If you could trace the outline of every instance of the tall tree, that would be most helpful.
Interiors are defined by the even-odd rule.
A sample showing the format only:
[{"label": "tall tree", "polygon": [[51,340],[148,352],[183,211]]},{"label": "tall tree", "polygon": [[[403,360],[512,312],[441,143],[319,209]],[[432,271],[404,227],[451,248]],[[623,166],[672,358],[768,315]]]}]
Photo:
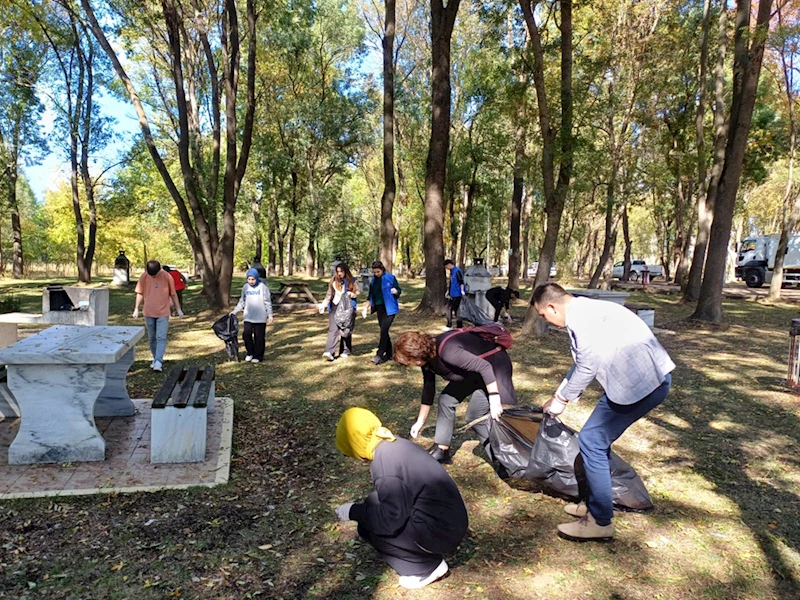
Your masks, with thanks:
[{"label": "tall tree", "polygon": [[[126,29],[149,37],[155,56],[153,70],[165,110],[172,122],[184,191],[178,188],[158,146],[137,84],[128,74],[97,18],[90,0],[80,0],[91,30],[111,61],[115,71],[133,103],[148,150],[178,210],[183,227],[202,275],[204,294],[209,307],[217,309],[227,306],[231,298],[231,283],[234,263],[235,211],[239,190],[247,168],[252,140],[255,107],[256,13],[254,0],[247,0],[243,26],[247,57],[244,98],[240,94],[242,25],[236,0],[222,0],[185,6],[172,0],[161,0],[161,10],[150,12],[137,3],[113,2],[116,15],[128,20]],[[221,156],[224,107],[225,148],[224,165]],[[169,71],[169,86],[161,78],[162,68]],[[203,107],[207,107],[211,119],[205,124]],[[219,176],[222,171],[222,194],[219,198]],[[175,94],[167,99],[168,88]],[[244,114],[240,121],[239,106]],[[220,232],[218,210],[222,221]]]},{"label": "tall tree", "polygon": [[[534,285],[534,289],[548,280],[551,266],[554,260],[562,216],[574,165],[573,148],[573,92],[572,88],[573,46],[572,37],[573,31],[572,0],[560,1],[560,108],[560,125],[552,106],[552,102],[548,97],[545,82],[545,62],[541,34],[534,17],[537,0],[519,0],[528,32],[534,57],[533,76],[536,94],[542,148],[541,169],[545,201],[546,229],[544,240],[539,255],[538,269]],[[528,307],[522,330],[523,335],[543,335],[547,330],[547,324],[540,318],[532,304]],[[557,179],[555,172],[556,155],[560,160]]]},{"label": "tall tree", "polygon": [[[718,19],[717,48],[717,56],[714,73],[714,146],[712,154],[712,167],[710,176],[706,177],[705,162],[707,158],[701,155],[704,148],[702,131],[698,124],[698,183],[697,218],[698,228],[688,278],[682,298],[684,302],[695,302],[699,298],[706,258],[708,242],[713,218],[715,202],[725,157],[728,122],[725,116],[725,61],[727,46],[727,11],[721,2]],[[707,34],[706,8],[704,5],[703,38],[705,42]],[[704,111],[705,101],[698,103],[698,120]],[[701,86],[706,86],[705,81],[701,80]]]},{"label": "tall tree", "polygon": [[394,155],[394,79],[395,71],[394,48],[396,13],[395,0],[385,0],[385,20],[384,33],[382,41],[383,63],[383,155],[384,189],[381,201],[381,232],[380,255],[381,260],[389,272],[393,270],[396,230],[393,220],[393,212],[396,190]]},{"label": "tall tree", "polygon": [[459,6],[461,0],[450,0],[445,7],[442,0],[431,0],[430,30],[431,34],[432,71],[431,78],[431,125],[429,147],[426,163],[424,212],[424,248],[426,275],[426,283],[423,298],[417,310],[424,312],[441,313],[446,309],[445,293],[446,281],[444,266],[444,192],[450,135],[451,87],[450,81],[451,39]]},{"label": "tall tree", "polygon": [[783,78],[782,85],[786,97],[789,132],[788,176],[783,201],[783,211],[784,217],[774,263],[773,275],[767,299],[772,301],[780,299],[783,277],[783,266],[789,243],[789,238],[793,234],[800,215],[800,192],[789,206],[794,190],[794,163],[797,139],[797,128],[795,110],[798,98],[795,76],[796,72],[795,60],[800,44],[800,23],[797,19],[797,12],[793,13],[797,22],[790,24],[784,22],[783,7],[779,1],[777,12],[778,16],[778,27],[775,37],[775,50],[779,58]]},{"label": "tall tree", "polygon": [[32,27],[26,26],[27,17],[16,5],[4,6],[5,25],[0,26],[0,176],[6,190],[6,199],[11,217],[11,226],[13,239],[12,264],[12,276],[20,279],[24,273],[22,228],[18,195],[18,183],[20,179],[20,169],[25,161],[33,159],[37,151],[45,147],[39,129],[42,107],[35,88],[41,76],[46,55],[46,45],[40,37],[33,34]]},{"label": "tall tree", "polygon": [[722,292],[724,284],[725,270],[736,198],[740,182],[753,113],[765,46],[770,23],[772,0],[760,0],[753,35],[750,30],[751,0],[738,0],[735,21],[734,52],[734,82],[725,159],[716,198],[704,274],[698,303],[691,319],[719,323],[723,321],[722,302]]}]

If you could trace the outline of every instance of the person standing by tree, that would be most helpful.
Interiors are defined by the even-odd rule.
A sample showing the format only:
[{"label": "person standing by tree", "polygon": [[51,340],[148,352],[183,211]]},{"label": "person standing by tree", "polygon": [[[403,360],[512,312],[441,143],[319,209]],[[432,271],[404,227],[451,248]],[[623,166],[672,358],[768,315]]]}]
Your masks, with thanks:
[{"label": "person standing by tree", "polygon": [[162,371],[164,357],[166,349],[170,312],[170,301],[176,309],[178,317],[183,317],[183,312],[177,297],[172,277],[162,269],[159,261],[151,260],[146,263],[146,272],[139,279],[135,288],[136,296],[133,314],[134,319],[138,318],[140,305],[144,301],[144,314],[149,344],[153,357],[153,361],[150,366],[154,371]]},{"label": "person standing by tree", "polygon": [[[329,310],[329,328],[327,341],[323,357],[333,362],[338,340],[340,358],[347,358],[352,352],[352,334],[355,323],[358,288],[356,280],[345,263],[339,263],[335,268],[335,273],[329,283],[327,294],[319,306],[320,315],[327,309]],[[341,323],[337,321],[337,309],[342,301],[352,303],[348,323]]]},{"label": "person standing by tree", "polygon": [[392,359],[392,346],[389,331],[395,316],[399,311],[399,304],[398,300],[402,291],[394,275],[386,272],[384,265],[381,261],[373,261],[372,266],[373,275],[369,283],[369,293],[366,305],[364,309],[364,318],[369,313],[377,312],[380,329],[380,336],[378,349],[376,355],[370,360],[377,365]]},{"label": "person standing by tree", "polygon": [[447,311],[447,328],[452,329],[452,314],[456,313],[456,323],[458,328],[463,328],[463,321],[458,315],[458,310],[465,292],[463,273],[460,268],[456,266],[453,260],[448,259],[444,261],[444,267],[450,273],[449,290],[448,294],[449,300]]},{"label": "person standing by tree", "polygon": [[172,268],[167,265],[163,265],[163,270],[169,274],[173,278],[176,293],[178,300],[178,304],[182,311],[183,307],[183,302],[182,298],[184,289],[187,287],[184,277],[177,268]]},{"label": "person standing by tree", "polygon": [[572,296],[557,284],[549,283],[537,287],[531,301],[540,316],[549,324],[567,329],[574,364],[566,378],[544,406],[544,411],[554,416],[561,414],[569,402],[577,400],[589,384],[596,379],[605,390],[579,435],[580,453],[583,460],[589,489],[586,503],[565,505],[565,511],[580,520],[558,526],[560,536],[573,541],[608,540],[614,537],[612,488],[609,461],[610,447],[630,426],[664,401],[671,387],[671,375],[675,364],[644,322],[636,315],[624,307],[612,302]]},{"label": "person standing by tree", "polygon": [[243,317],[244,321],[243,338],[247,353],[244,361],[256,364],[264,360],[266,325],[273,323],[273,317],[271,295],[268,287],[260,278],[258,272],[255,268],[250,268],[246,274],[246,282],[243,287],[240,299],[231,314],[235,314],[240,311],[244,311]]}]

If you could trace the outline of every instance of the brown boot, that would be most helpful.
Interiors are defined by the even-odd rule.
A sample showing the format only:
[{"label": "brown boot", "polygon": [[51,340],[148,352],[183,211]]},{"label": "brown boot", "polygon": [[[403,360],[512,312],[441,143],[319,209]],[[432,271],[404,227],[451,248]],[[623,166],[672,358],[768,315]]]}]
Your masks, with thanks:
[{"label": "brown boot", "polygon": [[613,540],[614,534],[614,529],[613,524],[602,526],[598,525],[590,513],[587,512],[585,516],[579,520],[564,524],[558,525],[558,530],[560,536],[571,541],[609,541]]},{"label": "brown boot", "polygon": [[581,502],[579,503],[570,503],[566,504],[563,508],[564,512],[568,514],[577,518],[581,518],[585,516],[588,512],[586,502]]}]

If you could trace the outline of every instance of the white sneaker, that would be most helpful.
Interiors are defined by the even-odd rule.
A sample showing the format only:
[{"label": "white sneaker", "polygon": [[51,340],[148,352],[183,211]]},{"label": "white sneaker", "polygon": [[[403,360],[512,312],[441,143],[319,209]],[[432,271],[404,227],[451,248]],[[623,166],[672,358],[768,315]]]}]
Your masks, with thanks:
[{"label": "white sneaker", "polygon": [[345,352],[340,354],[339,357],[343,359],[347,358],[351,355],[349,353]]},{"label": "white sneaker", "polygon": [[162,370],[162,362],[160,361],[154,361],[153,366],[154,367],[152,367],[154,371],[161,372]]},{"label": "white sneaker", "polygon": [[444,326],[442,329],[443,332],[445,332],[453,330],[453,328],[452,327]]},{"label": "white sneaker", "polygon": [[152,361],[149,366],[152,370],[153,369],[155,365],[155,361]]},{"label": "white sneaker", "polygon": [[261,362],[260,361],[259,359],[258,359],[253,358],[250,362],[254,364]]},{"label": "white sneaker", "polygon": [[329,352],[324,352],[322,356],[328,360],[329,361],[333,361],[334,359],[333,355]]},{"label": "white sneaker", "polygon": [[247,355],[244,360],[247,362],[249,362],[253,360],[253,359],[252,355]]},{"label": "white sneaker", "polygon": [[435,570],[429,575],[425,577],[419,576],[399,576],[399,585],[408,589],[416,589],[424,587],[444,576],[448,571],[448,565],[443,559]]}]

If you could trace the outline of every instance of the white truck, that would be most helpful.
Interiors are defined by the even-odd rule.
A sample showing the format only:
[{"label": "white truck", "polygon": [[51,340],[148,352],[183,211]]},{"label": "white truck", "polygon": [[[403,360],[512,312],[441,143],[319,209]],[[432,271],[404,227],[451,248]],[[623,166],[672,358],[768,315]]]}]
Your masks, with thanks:
[{"label": "white truck", "polygon": [[[749,288],[758,288],[771,282],[774,270],[776,253],[781,235],[766,236],[748,237],[741,242],[738,250],[736,270],[736,278],[744,281]],[[783,264],[783,285],[795,285],[800,284],[800,234],[794,234],[790,236]]]},{"label": "white truck", "polygon": [[[650,279],[654,279],[657,277],[663,277],[663,270],[661,266],[653,265],[647,265],[644,260],[632,260],[630,269],[629,278],[632,281],[638,281],[641,277],[642,272],[646,269],[649,273]],[[619,279],[623,278],[624,268],[624,261],[620,261],[615,263],[612,270],[612,277]]]}]

